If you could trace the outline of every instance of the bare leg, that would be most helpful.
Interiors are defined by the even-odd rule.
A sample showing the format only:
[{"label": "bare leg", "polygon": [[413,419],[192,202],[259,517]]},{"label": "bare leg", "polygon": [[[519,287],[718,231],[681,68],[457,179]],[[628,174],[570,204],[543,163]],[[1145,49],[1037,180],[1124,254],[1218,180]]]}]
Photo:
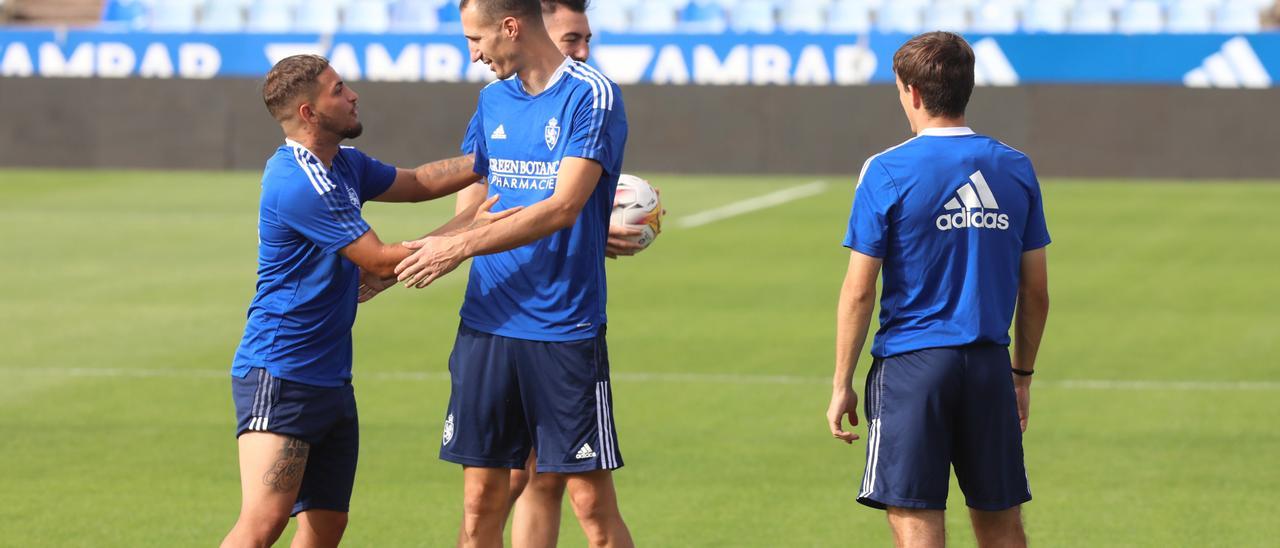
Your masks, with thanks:
[{"label": "bare leg", "polygon": [[308,510],[298,514],[298,527],[291,544],[291,548],[336,548],[340,542],[348,522],[348,513],[326,510]]},{"label": "bare leg", "polygon": [[1020,506],[1005,510],[992,512],[970,509],[970,515],[978,545],[983,548],[1023,548],[1027,546],[1027,541],[1021,519]]},{"label": "bare leg", "polygon": [[[531,454],[527,467],[520,475],[527,478],[527,486],[515,501],[513,518],[512,543],[513,548],[551,548],[557,545],[561,516],[561,507],[567,479],[563,474],[537,473],[535,456]],[[514,471],[512,485],[516,484]]]},{"label": "bare leg", "polygon": [[224,548],[243,547],[269,547],[276,541],[286,527],[302,481],[310,446],[301,440],[276,434],[261,432],[247,432],[238,438],[242,491],[242,506],[236,523],[220,545]]},{"label": "bare leg", "polygon": [[509,503],[509,480],[510,470],[501,468],[464,467],[464,513],[458,541],[459,546],[473,548],[501,547],[503,540],[502,532]]},{"label": "bare leg", "polygon": [[567,487],[573,508],[590,546],[625,548],[634,548],[634,543],[619,511],[616,494],[610,470],[600,470],[591,472],[568,475]]},{"label": "bare leg", "polygon": [[519,470],[511,470],[509,484],[509,497],[507,513],[508,517],[527,486],[531,477],[536,473],[536,455],[532,450],[526,462],[526,468]]},{"label": "bare leg", "polygon": [[940,510],[930,510],[910,509],[898,507],[888,507],[887,516],[895,538],[895,545],[899,548],[941,548],[945,546],[945,529],[944,512]]}]

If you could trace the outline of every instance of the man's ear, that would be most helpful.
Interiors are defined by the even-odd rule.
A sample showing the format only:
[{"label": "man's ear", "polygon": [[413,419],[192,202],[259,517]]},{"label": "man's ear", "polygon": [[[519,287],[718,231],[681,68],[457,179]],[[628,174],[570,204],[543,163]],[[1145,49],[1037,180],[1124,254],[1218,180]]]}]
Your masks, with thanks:
[{"label": "man's ear", "polygon": [[505,17],[501,23],[501,28],[504,35],[510,39],[515,39],[519,36],[521,28],[520,27],[520,23],[518,19],[514,17]]},{"label": "man's ear", "polygon": [[300,121],[305,124],[308,124],[312,122],[316,113],[313,105],[307,101],[303,101],[299,103],[296,112]]},{"label": "man's ear", "polygon": [[911,94],[912,100],[912,104],[913,108],[918,110],[923,108],[923,102],[919,91],[917,87],[913,86],[908,86],[908,90]]}]

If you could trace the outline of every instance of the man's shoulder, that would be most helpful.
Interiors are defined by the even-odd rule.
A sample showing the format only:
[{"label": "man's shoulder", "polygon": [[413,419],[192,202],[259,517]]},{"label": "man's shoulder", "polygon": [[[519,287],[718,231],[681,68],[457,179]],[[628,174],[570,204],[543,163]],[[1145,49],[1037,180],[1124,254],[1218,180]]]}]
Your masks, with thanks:
[{"label": "man's shoulder", "polygon": [[863,180],[869,172],[873,175],[880,175],[881,173],[892,176],[892,166],[904,164],[905,159],[909,165],[911,158],[918,156],[921,140],[917,137],[913,137],[870,156],[864,163],[859,176],[859,181]]},{"label": "man's shoulder", "polygon": [[281,146],[276,151],[267,161],[262,180],[262,190],[264,196],[305,191],[323,194],[323,190],[330,187],[322,182],[319,174],[307,169],[305,161],[294,147]]},{"label": "man's shoulder", "polygon": [[482,88],[479,95],[481,101],[503,98],[510,95],[514,89],[514,87],[519,85],[514,78],[506,78],[508,79],[495,80],[491,81]]},{"label": "man's shoulder", "polygon": [[564,84],[568,89],[571,97],[590,101],[593,108],[613,109],[621,99],[621,91],[619,86],[596,68],[586,63],[578,61],[569,61],[565,67]]}]

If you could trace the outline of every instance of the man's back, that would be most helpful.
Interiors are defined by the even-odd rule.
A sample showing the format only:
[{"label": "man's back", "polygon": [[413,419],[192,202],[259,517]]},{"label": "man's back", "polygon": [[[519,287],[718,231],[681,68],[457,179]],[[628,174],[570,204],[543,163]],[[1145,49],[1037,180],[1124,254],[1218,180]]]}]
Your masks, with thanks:
[{"label": "man's back", "polygon": [[881,324],[871,351],[874,356],[884,357],[920,349],[964,345],[982,341],[1006,346],[1017,295],[1021,253],[1049,244],[1037,179],[1027,156],[1001,143],[963,128],[924,129],[918,136],[867,160],[861,175],[844,244],[862,254],[884,258]]}]

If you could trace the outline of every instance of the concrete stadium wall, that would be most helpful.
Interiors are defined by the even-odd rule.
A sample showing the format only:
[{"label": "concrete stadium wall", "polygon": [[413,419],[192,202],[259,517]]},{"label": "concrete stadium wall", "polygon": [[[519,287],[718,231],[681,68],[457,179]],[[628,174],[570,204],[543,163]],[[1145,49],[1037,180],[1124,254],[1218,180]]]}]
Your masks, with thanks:
[{"label": "concrete stadium wall", "polygon": [[[1204,90],[1169,87],[1030,86],[977,89],[969,110],[969,125],[1030,154],[1042,176],[1173,178],[1275,178],[1280,175],[1280,154],[1276,154],[1280,90]],[[262,106],[257,82],[247,80],[37,79],[0,78],[0,166],[105,168],[258,169],[283,137]],[[638,172],[716,173],[856,174],[866,157],[910,137],[892,86],[852,87],[688,87],[632,86],[624,89],[631,129],[625,169]],[[357,82],[366,134],[353,144],[386,161],[406,166],[457,154],[458,143],[475,104],[478,84],[408,84]]]}]

